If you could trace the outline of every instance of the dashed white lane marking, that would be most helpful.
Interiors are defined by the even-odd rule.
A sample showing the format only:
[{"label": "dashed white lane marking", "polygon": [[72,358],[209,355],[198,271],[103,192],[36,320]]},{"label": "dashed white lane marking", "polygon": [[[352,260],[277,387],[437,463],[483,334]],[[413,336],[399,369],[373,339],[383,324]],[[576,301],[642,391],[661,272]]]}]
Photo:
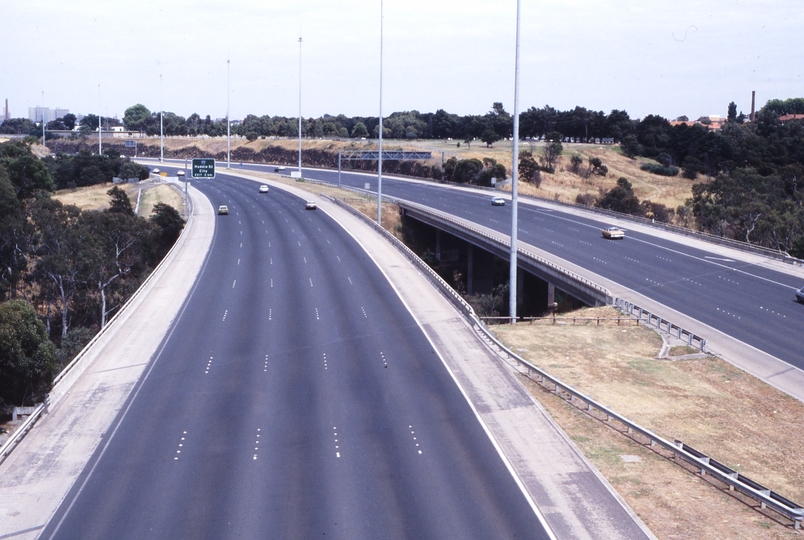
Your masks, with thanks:
[{"label": "dashed white lane marking", "polygon": [[234,288],[236,284],[236,280],[234,280],[233,283],[232,288]]},{"label": "dashed white lane marking", "polygon": [[205,374],[208,374],[211,367],[211,365],[213,361],[213,357],[211,355],[207,365],[205,369]]},{"label": "dashed white lane marking", "polygon": [[307,262],[306,257],[303,257],[304,263],[307,264]]},{"label": "dashed white lane marking", "polygon": [[228,313],[228,310],[225,310],[222,320],[223,321],[225,321]]},{"label": "dashed white lane marking", "polygon": [[726,315],[739,319],[741,319],[741,317],[733,313],[723,310],[718,307],[716,310]]},{"label": "dashed white lane marking", "polygon": [[268,245],[269,249],[271,247],[271,243],[269,240]]},{"label": "dashed white lane marking", "polygon": [[178,460],[186,437],[187,431],[183,431],[180,439],[180,443],[178,444],[178,448],[176,452],[177,456],[174,456],[174,460]]},{"label": "dashed white lane marking", "polygon": [[330,241],[327,239],[326,240],[329,245],[331,245]]},{"label": "dashed white lane marking", "polygon": [[317,227],[318,231],[321,232],[321,231],[320,227]]},{"label": "dashed white lane marking", "polygon": [[284,221],[289,222],[287,218],[284,219],[286,220]]},{"label": "dashed white lane marking", "polygon": [[267,353],[265,356],[264,368],[264,372],[267,372],[268,360],[269,355]]},{"label": "dashed white lane marking", "polygon": [[263,225],[264,223],[265,225],[265,221],[263,220],[261,220]]},{"label": "dashed white lane marking", "polygon": [[387,368],[387,361],[382,351],[381,350],[380,355],[382,360],[385,368]]},{"label": "dashed white lane marking", "polygon": [[684,277],[686,278],[682,278],[682,281],[685,281],[691,283],[695,285],[702,286],[703,284],[699,282],[689,278]]},{"label": "dashed white lane marking", "polygon": [[243,235],[243,231],[241,229],[240,233],[241,237]]},{"label": "dashed white lane marking", "polygon": [[719,275],[718,278],[723,280],[729,283],[732,283],[736,285],[737,285],[741,284],[735,280],[724,277]]},{"label": "dashed white lane marking", "polygon": [[367,314],[364,307],[361,306],[361,310],[364,316],[364,318],[367,318]]},{"label": "dashed white lane marking", "polygon": [[608,262],[603,260],[596,257],[593,257],[593,260],[604,264],[608,264]]},{"label": "dashed white lane marking", "polygon": [[258,427],[256,436],[254,452],[253,456],[253,460],[257,460],[257,453],[259,449],[260,435],[260,427],[259,429]]},{"label": "dashed white lane marking", "polygon": [[268,319],[269,321],[272,320],[272,308],[269,308],[269,314]]},{"label": "dashed white lane marking", "polygon": [[270,283],[270,287],[273,288],[274,284],[273,280],[271,277]]},{"label": "dashed white lane marking", "polygon": [[768,312],[768,313],[783,317],[784,318],[786,318],[786,315],[783,314],[762,306],[760,306],[760,310]]},{"label": "dashed white lane marking", "polygon": [[327,364],[327,360],[326,353],[323,353],[323,357],[324,367],[326,371],[328,368]]},{"label": "dashed white lane marking", "polygon": [[318,308],[315,308],[316,320],[320,320],[319,313],[319,312]]},{"label": "dashed white lane marking", "polygon": [[269,258],[269,265],[272,265],[273,263],[272,258]]},{"label": "dashed white lane marking", "polygon": [[312,278],[309,278],[310,286],[313,287],[313,283]]},{"label": "dashed white lane marking", "polygon": [[353,283],[350,277],[347,277],[348,281],[349,281],[350,285],[353,285]]},{"label": "dashed white lane marking", "polygon": [[340,257],[336,255],[336,257],[338,260],[338,262],[342,262],[341,261]]},{"label": "dashed white lane marking", "polygon": [[663,284],[659,282],[646,277],[645,279],[650,283],[657,286],[661,287],[665,286]]},{"label": "dashed white lane marking", "polygon": [[237,265],[240,265],[241,259],[238,258]]},{"label": "dashed white lane marking", "polygon": [[298,245],[301,246],[301,245],[300,241],[297,240]]},{"label": "dashed white lane marking", "polygon": [[[412,425],[409,425],[410,432],[412,436],[414,441],[418,441],[417,437],[415,435],[415,431],[412,429]],[[419,442],[416,442],[415,444],[418,454],[422,454],[422,449],[421,451]]]},{"label": "dashed white lane marking", "polygon": [[240,246],[241,249],[243,247],[243,243],[241,241]]},{"label": "dashed white lane marking", "polygon": [[295,231],[292,227],[291,229],[292,233],[296,234],[295,233]]},{"label": "dashed white lane marking", "polygon": [[336,457],[340,458],[339,446],[339,442],[337,430],[337,427],[333,426],[334,443],[335,441]]},{"label": "dashed white lane marking", "polygon": [[242,224],[242,221],[239,220],[238,223],[241,224]]}]

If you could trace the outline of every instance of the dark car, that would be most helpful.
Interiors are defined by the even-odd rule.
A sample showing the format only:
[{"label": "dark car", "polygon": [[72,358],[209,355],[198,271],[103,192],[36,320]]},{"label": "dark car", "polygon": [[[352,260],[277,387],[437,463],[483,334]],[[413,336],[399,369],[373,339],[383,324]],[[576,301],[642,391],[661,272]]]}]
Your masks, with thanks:
[{"label": "dark car", "polygon": [[804,303],[804,287],[802,287],[795,292],[796,300],[799,302]]}]

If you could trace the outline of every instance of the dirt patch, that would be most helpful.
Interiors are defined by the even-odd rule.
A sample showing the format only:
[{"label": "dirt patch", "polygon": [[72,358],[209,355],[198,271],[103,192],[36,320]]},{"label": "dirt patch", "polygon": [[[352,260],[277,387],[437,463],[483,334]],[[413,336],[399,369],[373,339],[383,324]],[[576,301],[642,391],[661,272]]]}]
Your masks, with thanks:
[{"label": "dirt patch", "polygon": [[[492,327],[496,335],[514,351],[564,382],[664,438],[680,440],[795,501],[804,501],[804,485],[800,481],[804,468],[800,449],[804,443],[800,420],[804,414],[803,404],[713,356],[672,361],[656,359],[663,341],[651,328],[617,325],[613,322],[597,325],[541,324]],[[799,534],[725,494],[693,474],[623,436],[525,379],[533,394],[659,538],[721,539],[726,538],[798,538]],[[617,318],[620,314],[612,308],[589,308],[576,316]],[[626,461],[621,456],[637,456],[640,461]]]}]

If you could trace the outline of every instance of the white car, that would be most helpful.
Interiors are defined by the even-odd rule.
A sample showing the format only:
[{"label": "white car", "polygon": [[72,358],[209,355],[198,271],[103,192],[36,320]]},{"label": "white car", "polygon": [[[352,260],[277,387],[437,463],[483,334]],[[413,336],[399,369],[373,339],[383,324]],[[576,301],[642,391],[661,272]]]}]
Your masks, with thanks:
[{"label": "white car", "polygon": [[305,209],[308,210],[316,210],[317,208],[317,206],[315,202],[313,201],[307,201],[305,205]]},{"label": "white car", "polygon": [[268,193],[269,191],[269,187],[266,185],[261,185],[259,188],[259,193]]},{"label": "white car", "polygon": [[609,239],[623,239],[625,235],[624,231],[617,227],[607,227],[602,229],[602,237]]},{"label": "white car", "polygon": [[159,172],[161,171],[157,168],[154,168],[152,171],[152,173],[157,174],[161,173]]},{"label": "white car", "polygon": [[185,172],[184,170],[180,170],[176,172],[177,177],[183,177],[185,176]]},{"label": "white car", "polygon": [[491,200],[491,204],[494,206],[504,206],[505,204],[505,199],[501,197],[493,197]]}]

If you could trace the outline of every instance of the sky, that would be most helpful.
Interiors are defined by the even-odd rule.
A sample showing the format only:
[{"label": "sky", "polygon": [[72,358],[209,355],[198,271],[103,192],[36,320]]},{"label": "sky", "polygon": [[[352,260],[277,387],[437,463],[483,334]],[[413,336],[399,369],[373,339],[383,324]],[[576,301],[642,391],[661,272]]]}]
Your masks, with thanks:
[{"label": "sky", "polygon": [[[63,107],[74,113],[122,117],[126,108],[140,102],[153,111],[161,109],[186,117],[195,112],[202,116],[241,118],[248,114],[297,117],[314,117],[324,115],[377,116],[381,108],[384,116],[396,111],[436,112],[439,108],[458,115],[485,114],[498,101],[511,113],[514,107],[517,1],[509,0],[381,0],[368,0],[140,0],[133,2],[90,0],[0,0],[0,100],[7,98],[11,117],[27,117],[29,106]],[[548,105],[563,111],[579,106],[598,111],[626,110],[633,119],[655,114],[668,118],[725,115],[732,100],[740,111],[750,113],[752,90],[756,92],[758,109],[769,99],[804,97],[804,3],[800,0],[520,0],[520,110]]]}]

